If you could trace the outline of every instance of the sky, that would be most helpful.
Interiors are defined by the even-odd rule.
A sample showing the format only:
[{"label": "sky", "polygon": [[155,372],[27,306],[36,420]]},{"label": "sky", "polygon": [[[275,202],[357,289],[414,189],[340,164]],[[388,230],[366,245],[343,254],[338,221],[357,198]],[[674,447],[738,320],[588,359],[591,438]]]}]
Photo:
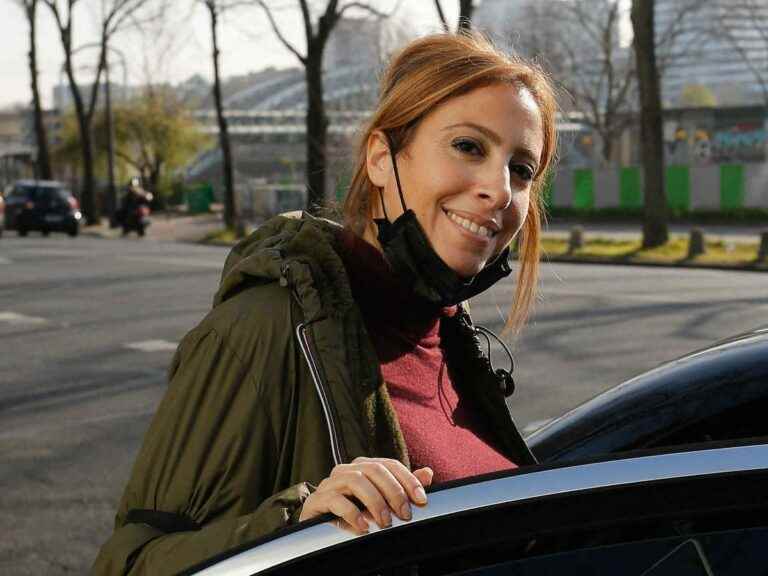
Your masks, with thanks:
[{"label": "sky", "polygon": [[[125,31],[118,36],[114,44],[126,57],[125,73],[129,84],[166,81],[177,83],[197,73],[208,79],[212,78],[209,17],[203,7],[194,0],[174,0],[175,4],[164,24],[141,33],[134,30]],[[262,12],[253,6],[223,14],[220,31],[223,76],[237,75],[260,70],[270,66],[285,67],[298,65],[298,60],[279,43]],[[18,0],[0,0],[0,109],[16,104],[27,104],[31,98],[28,62],[28,28],[23,10],[15,4]],[[38,51],[39,79],[44,105],[51,106],[53,85],[66,80],[61,71],[63,57],[57,30],[48,7],[40,6],[38,10]],[[396,16],[404,25],[419,33],[440,31],[433,0],[371,0],[375,7],[388,12],[398,5]],[[96,32],[99,19],[100,0],[82,0],[75,13],[76,45],[88,44],[98,39]],[[303,27],[296,0],[280,0],[271,2],[278,7],[277,18],[286,36],[299,48],[303,49]],[[98,50],[85,50],[75,56],[83,81],[87,81]],[[446,16],[455,21],[458,14],[458,0],[442,0]],[[113,61],[113,81],[122,82],[124,72],[118,56]]]}]

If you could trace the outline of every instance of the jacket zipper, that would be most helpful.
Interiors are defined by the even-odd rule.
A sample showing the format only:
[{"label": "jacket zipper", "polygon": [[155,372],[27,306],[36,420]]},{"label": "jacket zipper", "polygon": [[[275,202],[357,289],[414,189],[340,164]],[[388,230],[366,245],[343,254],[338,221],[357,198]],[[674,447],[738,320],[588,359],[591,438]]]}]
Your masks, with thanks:
[{"label": "jacket zipper", "polygon": [[342,464],[344,461],[341,442],[333,416],[333,411],[326,388],[322,380],[319,367],[312,353],[309,340],[307,333],[307,325],[301,322],[296,329],[296,333],[300,349],[308,366],[324,413],[329,434],[330,441],[333,460],[335,465]]}]

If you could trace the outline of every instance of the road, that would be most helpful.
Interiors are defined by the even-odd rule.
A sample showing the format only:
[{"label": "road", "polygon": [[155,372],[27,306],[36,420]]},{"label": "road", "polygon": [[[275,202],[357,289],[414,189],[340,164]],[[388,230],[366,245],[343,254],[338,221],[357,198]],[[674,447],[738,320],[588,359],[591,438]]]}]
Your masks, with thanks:
[{"label": "road", "polygon": [[[85,574],[97,550],[110,531],[116,504],[142,437],[165,386],[165,372],[176,344],[208,311],[227,249],[149,240],[51,237],[19,239],[9,234],[0,239],[0,529],[0,575]],[[768,322],[768,275],[759,273],[584,265],[544,265],[541,298],[530,324],[514,343],[517,386],[513,409],[519,425],[530,429],[599,392],[654,365],[737,332]],[[475,322],[500,330],[514,284],[508,280],[471,303]],[[494,360],[500,364],[506,362],[495,349]]]}]

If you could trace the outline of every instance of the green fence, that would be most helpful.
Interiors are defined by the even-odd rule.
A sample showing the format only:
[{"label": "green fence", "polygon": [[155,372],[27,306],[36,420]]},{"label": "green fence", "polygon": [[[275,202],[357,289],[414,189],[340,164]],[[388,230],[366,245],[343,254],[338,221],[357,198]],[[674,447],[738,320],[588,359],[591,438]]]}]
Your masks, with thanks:
[{"label": "green fence", "polygon": [[720,168],[720,204],[721,210],[732,210],[742,208],[744,203],[745,187],[744,166],[740,165],[722,165]]},{"label": "green fence", "polygon": [[640,169],[635,167],[620,168],[619,181],[620,185],[619,194],[619,207],[631,209],[643,207],[643,198]]},{"label": "green fence", "polygon": [[578,209],[592,209],[594,206],[594,175],[592,170],[588,169],[577,169],[573,171],[573,194],[572,207]]},{"label": "green fence", "polygon": [[690,172],[688,166],[669,165],[666,170],[666,184],[667,202],[669,207],[674,210],[681,211],[688,211],[690,207],[691,194],[690,193]]},{"label": "green fence", "polygon": [[211,184],[205,183],[207,184],[201,184],[193,188],[188,189],[186,193],[186,198],[189,214],[196,214],[209,212],[210,206],[214,199],[213,188]]},{"label": "green fence", "polygon": [[[670,165],[665,167],[665,192],[667,204],[674,213],[681,214],[694,210],[732,212],[747,209],[765,209],[768,199],[764,190],[768,184],[764,184],[765,172],[742,164],[723,164],[706,166]],[[632,166],[607,169],[611,174],[592,168],[582,168],[564,169],[554,181],[548,180],[544,187],[543,200],[550,209],[562,208],[589,211],[599,207],[613,209],[619,208],[629,212],[642,210],[644,203],[643,173],[641,167]],[[759,198],[765,198],[761,206]]]}]

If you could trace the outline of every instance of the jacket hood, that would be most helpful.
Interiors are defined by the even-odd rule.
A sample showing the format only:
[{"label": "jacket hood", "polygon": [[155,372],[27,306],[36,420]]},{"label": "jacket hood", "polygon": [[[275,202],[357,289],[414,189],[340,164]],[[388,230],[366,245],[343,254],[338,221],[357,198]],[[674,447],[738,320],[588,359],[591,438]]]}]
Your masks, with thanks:
[{"label": "jacket hood", "polygon": [[226,259],[219,287],[212,304],[215,308],[247,287],[276,281],[296,291],[310,317],[337,316],[343,314],[353,305],[353,299],[343,262],[338,252],[342,227],[336,223],[303,213],[300,218],[278,216],[269,220],[234,247]]}]

